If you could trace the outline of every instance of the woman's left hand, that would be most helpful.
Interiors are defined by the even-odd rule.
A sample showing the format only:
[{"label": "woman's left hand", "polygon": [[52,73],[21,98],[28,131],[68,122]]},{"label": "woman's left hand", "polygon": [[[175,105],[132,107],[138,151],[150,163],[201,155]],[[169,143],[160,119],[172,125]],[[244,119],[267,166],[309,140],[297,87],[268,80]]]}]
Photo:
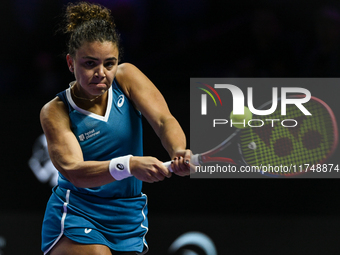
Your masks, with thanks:
[{"label": "woman's left hand", "polygon": [[181,150],[176,152],[174,158],[173,157],[171,166],[174,174],[181,176],[185,176],[190,175],[190,170],[192,167],[190,163],[192,153],[191,150]]}]

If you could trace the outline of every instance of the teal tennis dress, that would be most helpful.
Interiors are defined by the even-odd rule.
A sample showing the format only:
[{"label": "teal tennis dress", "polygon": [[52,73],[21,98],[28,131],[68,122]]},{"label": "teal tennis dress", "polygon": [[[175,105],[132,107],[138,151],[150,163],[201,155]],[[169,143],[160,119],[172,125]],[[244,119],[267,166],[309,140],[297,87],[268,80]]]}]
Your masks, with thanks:
[{"label": "teal tennis dress", "polygon": [[[52,194],[47,205],[42,228],[42,251],[46,254],[50,251],[63,235],[76,242],[84,244],[103,244],[115,251],[135,251],[139,254],[146,254],[148,247],[145,238],[148,229],[147,210],[147,197],[142,192],[142,182],[133,176],[125,179],[94,188],[77,188],[63,176],[59,173],[58,185],[52,189]],[[137,156],[143,156],[142,135],[142,120],[140,112],[136,111],[129,99],[125,95],[115,79],[108,92],[108,102],[105,116],[100,116],[77,107],[72,99],[70,87],[57,95],[65,104],[68,109],[73,131],[81,147],[85,161],[105,161],[113,158],[130,154]]]}]

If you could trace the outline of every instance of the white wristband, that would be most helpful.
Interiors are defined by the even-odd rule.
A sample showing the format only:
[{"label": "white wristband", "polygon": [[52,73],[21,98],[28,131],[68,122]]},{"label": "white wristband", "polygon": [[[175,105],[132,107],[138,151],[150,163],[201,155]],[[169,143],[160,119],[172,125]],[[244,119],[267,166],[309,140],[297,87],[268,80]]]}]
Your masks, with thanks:
[{"label": "white wristband", "polygon": [[109,165],[109,169],[110,173],[114,179],[118,181],[126,178],[132,176],[130,170],[129,162],[132,155],[125,155],[127,156],[118,157],[111,160]]}]

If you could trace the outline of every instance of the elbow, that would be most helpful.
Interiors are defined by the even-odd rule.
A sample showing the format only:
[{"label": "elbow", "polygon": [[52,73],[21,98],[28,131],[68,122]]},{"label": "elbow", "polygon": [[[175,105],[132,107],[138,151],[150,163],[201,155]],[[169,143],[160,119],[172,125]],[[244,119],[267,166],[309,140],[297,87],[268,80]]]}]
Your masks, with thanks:
[{"label": "elbow", "polygon": [[100,186],[93,183],[93,179],[89,178],[84,172],[77,168],[78,169],[73,169],[75,168],[71,169],[65,170],[62,171],[66,174],[61,174],[73,185],[77,188],[88,188]]},{"label": "elbow", "polygon": [[64,168],[63,172],[66,173],[62,175],[71,183],[76,187],[79,188],[86,188],[88,187],[84,186],[84,182],[83,182],[81,177],[78,173],[79,171],[72,169],[74,170],[65,170]]},{"label": "elbow", "polygon": [[70,166],[63,166],[59,165],[55,167],[58,169],[58,170],[62,175],[65,178],[76,187],[79,188],[83,188],[82,182],[79,177],[77,173],[77,169],[76,171],[75,168]]},{"label": "elbow", "polygon": [[78,178],[77,179],[74,175],[67,172],[66,171],[66,175],[63,176],[72,184],[76,187],[79,188],[81,188],[81,184]]},{"label": "elbow", "polygon": [[68,173],[67,174],[63,175],[69,182],[77,188],[88,188],[88,187],[81,178],[82,177],[76,176],[74,175],[76,174]]}]

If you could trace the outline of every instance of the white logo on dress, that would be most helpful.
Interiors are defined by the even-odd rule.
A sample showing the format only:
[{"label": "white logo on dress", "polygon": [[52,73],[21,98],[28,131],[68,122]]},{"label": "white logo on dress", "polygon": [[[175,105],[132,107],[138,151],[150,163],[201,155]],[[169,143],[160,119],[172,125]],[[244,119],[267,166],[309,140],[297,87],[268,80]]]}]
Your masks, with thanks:
[{"label": "white logo on dress", "polygon": [[124,104],[124,99],[125,99],[123,94],[119,96],[118,99],[117,106],[120,107]]},{"label": "white logo on dress", "polygon": [[91,232],[92,230],[93,229],[89,229],[85,228],[84,232],[87,234]]},{"label": "white logo on dress", "polygon": [[100,131],[101,130],[97,131],[94,129],[91,130],[78,136],[80,141],[81,141],[81,142],[89,139],[95,136],[100,134]]}]

